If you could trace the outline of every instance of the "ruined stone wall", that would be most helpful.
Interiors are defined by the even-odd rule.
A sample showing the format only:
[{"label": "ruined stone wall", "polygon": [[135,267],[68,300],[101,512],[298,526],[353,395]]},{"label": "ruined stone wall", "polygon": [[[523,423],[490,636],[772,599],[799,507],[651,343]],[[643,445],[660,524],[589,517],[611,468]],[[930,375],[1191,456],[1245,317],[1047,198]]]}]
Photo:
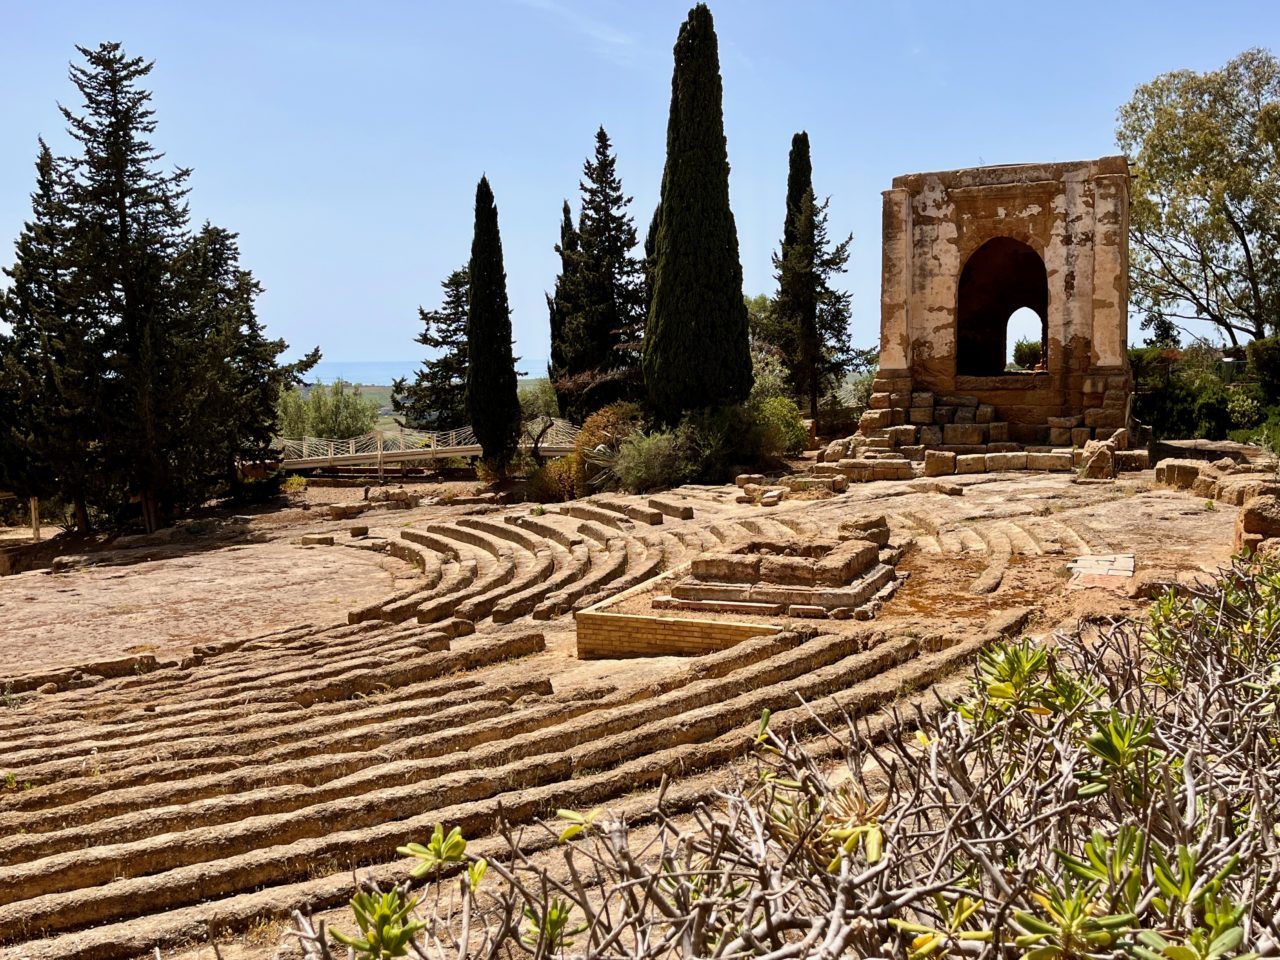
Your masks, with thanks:
[{"label": "ruined stone wall", "polygon": [[[883,196],[883,240],[881,377],[910,378],[913,390],[973,397],[996,408],[998,420],[1010,422],[1011,439],[1037,443],[1050,417],[1083,416],[1090,427],[1124,427],[1131,380],[1127,364],[1128,172],[1124,157],[1108,157],[1093,161],[994,167],[900,176]],[[1045,319],[1047,352],[1041,371],[972,377],[957,369],[957,300],[962,272],[974,253],[995,238],[1009,238],[1027,246],[1043,261],[1049,289]]]}]

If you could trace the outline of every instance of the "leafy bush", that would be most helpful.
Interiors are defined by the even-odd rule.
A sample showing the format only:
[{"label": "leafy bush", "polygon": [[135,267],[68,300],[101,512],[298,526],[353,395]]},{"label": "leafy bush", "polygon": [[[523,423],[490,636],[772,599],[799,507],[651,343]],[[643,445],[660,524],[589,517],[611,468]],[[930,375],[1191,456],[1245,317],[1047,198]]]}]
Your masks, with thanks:
[{"label": "leafy bush", "polygon": [[378,414],[377,401],[362,396],[359,385],[351,385],[340,378],[329,385],[318,383],[306,389],[306,393],[295,387],[281,392],[279,403],[277,435],[293,439],[305,437],[332,439],[346,439],[360,436],[373,430]]},{"label": "leafy bush", "polygon": [[1259,388],[1253,384],[1243,384],[1232,388],[1228,391],[1227,408],[1228,417],[1233,428],[1244,429],[1255,427],[1262,421],[1264,412]]},{"label": "leafy bush", "polygon": [[612,468],[622,441],[633,433],[643,430],[647,424],[645,413],[639,405],[629,402],[620,402],[605,406],[589,416],[583,424],[575,443],[575,492],[577,496],[586,496],[594,490],[604,488],[616,480]]},{"label": "leafy bush", "polygon": [[1248,367],[1250,372],[1259,382],[1265,403],[1270,404],[1280,403],[1280,338],[1272,337],[1250,342],[1247,347]]},{"label": "leafy bush", "polygon": [[529,500],[539,503],[557,503],[573,499],[575,492],[576,455],[571,455],[550,461],[530,474],[526,488],[526,495]]},{"label": "leafy bush", "polygon": [[623,489],[631,493],[643,493],[678,485],[682,482],[686,463],[682,455],[677,434],[669,432],[656,432],[649,434],[637,432],[624,439],[619,449],[616,464],[613,468]]},{"label": "leafy bush", "polygon": [[753,403],[776,397],[789,397],[788,374],[780,352],[775,348],[761,342],[755,342],[752,346],[752,359],[753,385],[747,403]]},{"label": "leafy bush", "polygon": [[1040,340],[1024,339],[1016,340],[1014,347],[1013,354],[1014,363],[1023,370],[1032,370],[1039,366],[1042,358],[1042,344]]},{"label": "leafy bush", "polygon": [[757,457],[777,457],[787,455],[797,455],[805,449],[809,436],[798,407],[789,397],[774,396],[748,405],[748,411],[753,420],[754,429],[758,437],[756,444]]},{"label": "leafy bush", "polygon": [[538,417],[559,418],[560,414],[557,397],[550,380],[542,377],[524,383],[519,387],[518,396],[522,419],[528,421]]}]

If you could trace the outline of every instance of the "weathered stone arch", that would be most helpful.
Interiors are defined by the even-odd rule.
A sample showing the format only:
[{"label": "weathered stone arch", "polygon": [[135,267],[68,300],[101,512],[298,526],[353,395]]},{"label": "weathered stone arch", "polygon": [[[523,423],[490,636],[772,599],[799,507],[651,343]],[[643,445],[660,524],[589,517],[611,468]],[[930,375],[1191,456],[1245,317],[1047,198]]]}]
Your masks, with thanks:
[{"label": "weathered stone arch", "polygon": [[1047,271],[1043,259],[1030,245],[1014,238],[999,236],[986,241],[966,260],[957,285],[956,320],[956,373],[961,376],[995,376],[1004,373],[1007,353],[1007,329],[1010,316],[1019,308],[1028,307],[1040,317],[1042,357],[1048,358],[1049,342],[1047,322],[1049,291]]}]

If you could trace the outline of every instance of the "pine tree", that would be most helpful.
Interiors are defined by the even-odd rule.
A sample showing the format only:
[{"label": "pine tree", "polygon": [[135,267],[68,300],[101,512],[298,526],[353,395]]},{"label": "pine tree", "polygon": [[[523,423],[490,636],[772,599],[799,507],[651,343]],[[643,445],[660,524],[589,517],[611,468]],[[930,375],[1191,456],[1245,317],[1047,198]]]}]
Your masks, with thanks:
[{"label": "pine tree", "polygon": [[415,340],[436,354],[424,361],[411,386],[402,377],[393,383],[392,408],[403,416],[405,424],[415,429],[436,430],[451,430],[467,425],[465,397],[468,360],[467,343],[468,302],[470,285],[468,267],[464,266],[450,273],[441,284],[444,294],[442,307],[429,311],[418,308],[423,330]]},{"label": "pine tree", "polygon": [[67,182],[65,171],[44,142],[40,140],[36,189],[32,196],[32,217],[15,244],[15,264],[4,271],[13,283],[0,300],[0,319],[9,324],[12,333],[0,344],[0,379],[4,380],[11,413],[0,422],[6,467],[4,485],[22,496],[62,497],[73,506],[76,528],[83,533],[89,529],[89,502],[94,491],[103,486],[101,420],[97,415],[103,377],[102,332],[88,311],[80,309],[78,290],[80,279],[71,259],[72,225],[66,202]]},{"label": "pine tree", "polygon": [[594,155],[584,163],[581,183],[582,205],[577,229],[573,230],[566,201],[558,251],[562,260],[554,299],[549,301],[552,327],[553,379],[564,414],[580,421],[600,407],[630,393],[639,393],[634,372],[644,323],[644,266],[632,253],[637,244],[637,233],[627,208],[633,199],[624,195],[609,137],[603,127],[597,130]]},{"label": "pine tree", "polygon": [[147,142],[155,127],[149,93],[139,86],[153,65],[124,55],[118,43],[78,49],[86,63],[71,66],[70,77],[83,99],[82,114],[60,108],[80,149],[77,156],[56,162],[44,150],[30,244],[20,237],[13,288],[3,307],[15,329],[4,360],[7,368],[21,370],[27,404],[29,458],[76,507],[78,525],[85,525],[89,502],[110,516],[123,517],[135,499],[149,531],[169,516],[233,482],[238,460],[264,449],[274,428],[276,395],[319,357],[317,350],[295,365],[277,364],[284,342],[267,340],[252,307],[262,289],[239,264],[235,235],[208,225],[192,236],[185,201],[189,170],[159,171],[161,156]]},{"label": "pine tree", "polygon": [[827,200],[817,204],[813,190],[809,140],[806,132],[794,134],[790,151],[785,220],[780,253],[773,256],[779,287],[773,305],[772,324],[793,390],[808,400],[810,415],[816,415],[821,392],[842,379],[854,360],[849,331],[850,294],[832,289],[830,281],[834,274],[843,272],[848,259],[852,235],[832,247],[827,234]]},{"label": "pine tree", "polygon": [[712,15],[704,4],[696,5],[681,28],[675,47],[666,161],[661,188],[652,300],[645,335],[643,359],[644,378],[656,413],[663,420],[673,422],[685,411],[741,402],[748,396],[752,381],[748,328],[735,222],[729,202],[727,153],[722,114],[722,88]]},{"label": "pine tree", "polygon": [[521,426],[521,419],[512,346],[512,330],[497,210],[489,183],[483,175],[476,190],[474,231],[469,271],[471,284],[468,308],[466,405],[471,424],[486,460],[499,470],[506,467],[516,450]]}]

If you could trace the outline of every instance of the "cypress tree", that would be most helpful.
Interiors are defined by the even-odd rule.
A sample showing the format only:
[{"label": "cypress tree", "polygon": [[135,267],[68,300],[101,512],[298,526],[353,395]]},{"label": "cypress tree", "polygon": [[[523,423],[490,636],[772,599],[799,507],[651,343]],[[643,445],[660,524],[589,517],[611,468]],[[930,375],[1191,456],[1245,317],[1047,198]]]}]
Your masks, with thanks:
[{"label": "cypress tree", "polygon": [[442,283],[444,298],[440,309],[429,311],[419,308],[419,316],[424,328],[415,341],[437,353],[425,360],[417,373],[413,384],[407,385],[403,377],[393,383],[392,404],[394,411],[404,416],[406,424],[417,429],[448,430],[467,425],[465,397],[468,360],[467,341],[467,324],[470,281],[468,267],[464,266],[450,273]]},{"label": "cypress tree", "polygon": [[843,272],[848,258],[852,235],[832,247],[827,234],[827,200],[817,203],[812,186],[812,169],[808,133],[795,133],[791,144],[783,236],[780,252],[773,257],[779,287],[773,306],[773,328],[793,391],[807,399],[811,415],[816,415],[820,393],[841,380],[853,361],[849,329],[850,294],[832,289],[830,279],[836,273]]},{"label": "cypress tree", "polygon": [[512,333],[497,209],[487,177],[482,176],[476,190],[474,235],[469,266],[470,280],[467,332],[468,364],[466,386],[466,407],[484,458],[500,471],[507,466],[516,450],[522,425],[512,347]]},{"label": "cypress tree", "polygon": [[692,8],[676,39],[666,159],[661,188],[652,301],[646,327],[643,358],[644,377],[655,411],[662,420],[674,422],[684,411],[740,402],[748,396],[752,382],[748,327],[735,222],[729,203],[729,168],[722,113],[722,88],[712,14],[703,3]]},{"label": "cypress tree", "polygon": [[561,416],[572,416],[577,391],[569,377],[570,356],[573,351],[572,339],[576,336],[576,319],[581,312],[580,283],[579,275],[581,263],[579,234],[574,225],[571,207],[566,199],[563,203],[559,242],[554,249],[560,259],[560,271],[556,279],[553,294],[547,295],[550,329],[550,355],[548,376],[557,397],[557,403]]}]

